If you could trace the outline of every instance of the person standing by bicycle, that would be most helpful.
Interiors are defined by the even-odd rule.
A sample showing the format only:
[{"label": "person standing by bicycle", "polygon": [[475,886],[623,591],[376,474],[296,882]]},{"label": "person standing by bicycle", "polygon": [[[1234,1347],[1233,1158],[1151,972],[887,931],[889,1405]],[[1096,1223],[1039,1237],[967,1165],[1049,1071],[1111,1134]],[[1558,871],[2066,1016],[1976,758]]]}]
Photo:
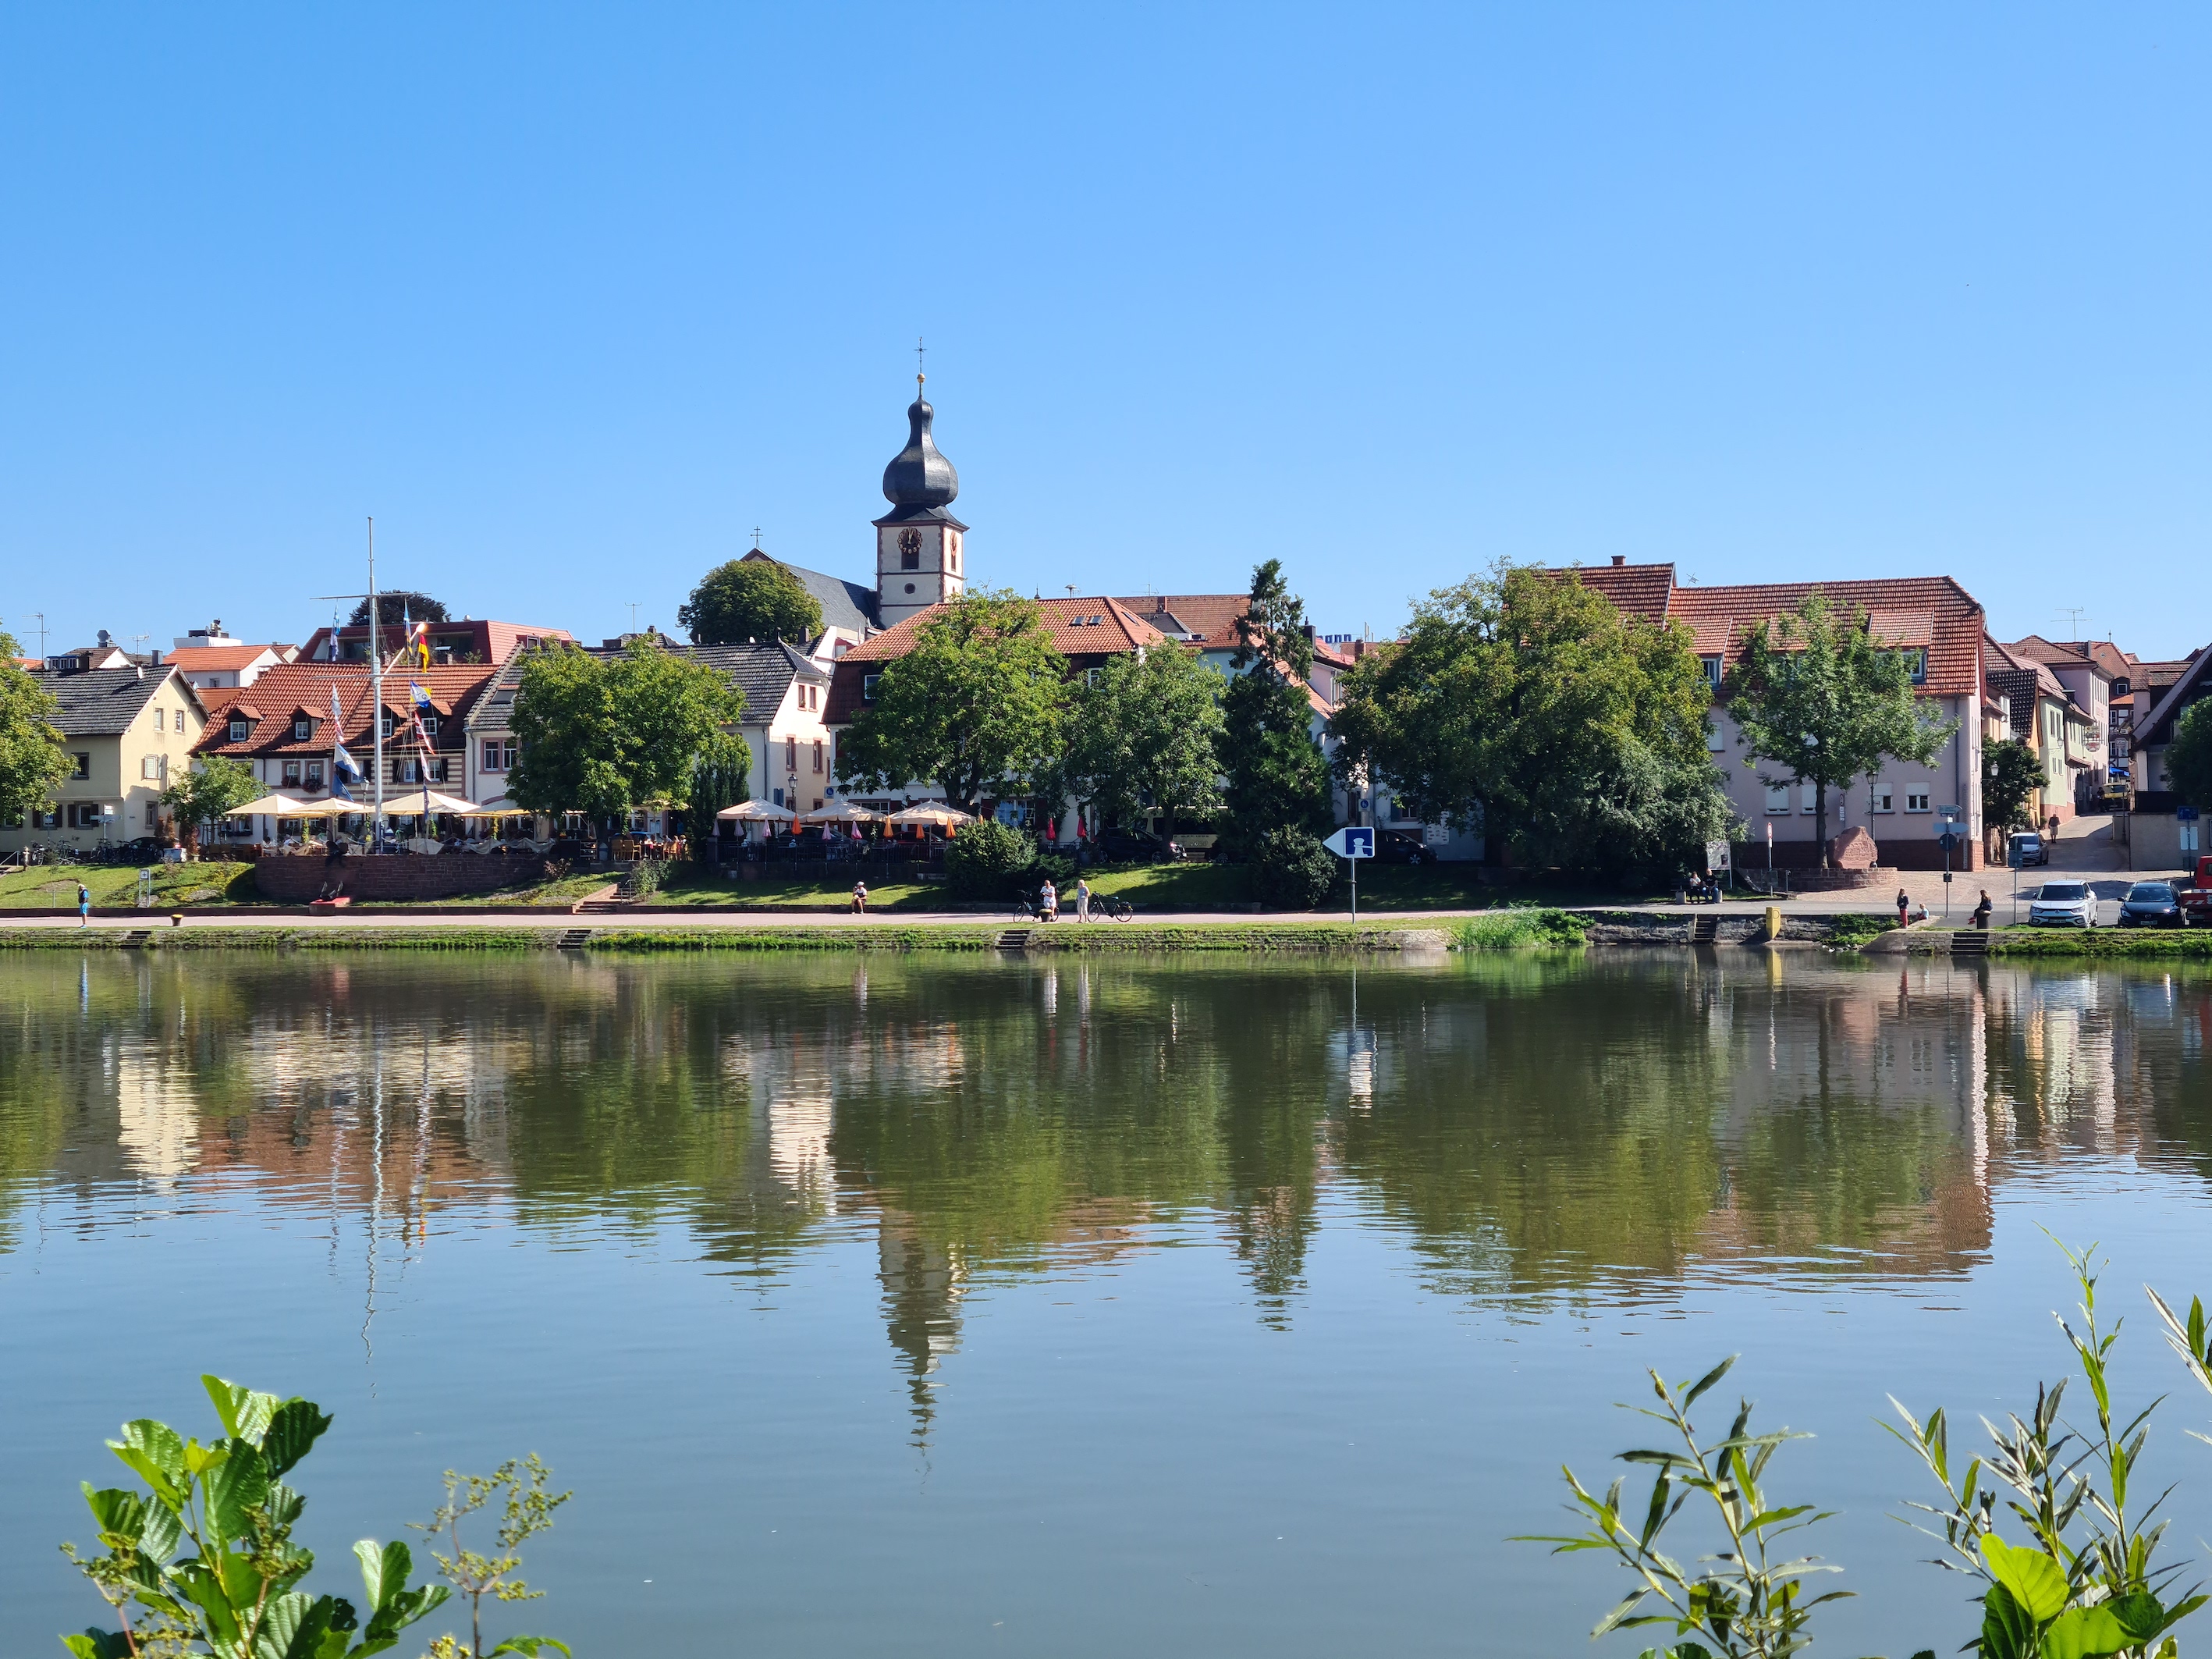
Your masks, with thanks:
[{"label": "person standing by bicycle", "polygon": [[1087,923],[1091,919],[1091,909],[1092,895],[1086,880],[1079,876],[1076,889],[1076,915],[1079,923]]},{"label": "person standing by bicycle", "polygon": [[1042,883],[1040,890],[1040,921],[1049,923],[1056,921],[1059,902],[1057,888],[1048,876]]}]

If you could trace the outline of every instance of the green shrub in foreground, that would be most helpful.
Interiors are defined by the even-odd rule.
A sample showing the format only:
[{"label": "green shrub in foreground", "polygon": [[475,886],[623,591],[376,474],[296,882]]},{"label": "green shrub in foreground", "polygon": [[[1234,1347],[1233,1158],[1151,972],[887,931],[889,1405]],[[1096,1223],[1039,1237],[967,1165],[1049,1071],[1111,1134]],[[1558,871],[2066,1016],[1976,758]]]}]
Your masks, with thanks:
[{"label": "green shrub in foreground", "polygon": [[1299,830],[1277,827],[1261,836],[1254,850],[1252,872],[1254,896],[1268,908],[1304,910],[1314,908],[1327,898],[1337,878],[1337,859],[1312,836]]},{"label": "green shrub in foreground", "polygon": [[[2120,1327],[2100,1328],[2093,1252],[2067,1253],[2080,1289],[2080,1327],[2058,1320],[2094,1409],[2094,1425],[2075,1429],[2059,1417],[2067,1379],[2039,1387],[2031,1416],[2009,1415],[2003,1427],[1984,1419],[1992,1447],[1954,1474],[1943,1410],[1920,1419],[1892,1396],[1904,1428],[1889,1430],[1914,1450],[1937,1481],[1941,1502],[1909,1504],[1934,1524],[1914,1528],[1943,1547],[1936,1565],[1978,1580],[1980,1659],[2177,1659],[2175,1627],[2208,1601],[2197,1589],[2175,1591],[2180,1563],[2154,1564],[2167,1523],[2156,1518],[2166,1492],[2142,1504],[2136,1467],[2156,1402],[2122,1422],[2112,1405],[2110,1358]],[[1591,1632],[1664,1626],[1679,1639],[1642,1659],[1783,1659],[1810,1645],[1814,1609],[1853,1592],[1808,1593],[1812,1577],[1841,1570],[1802,1549],[1796,1537],[1829,1513],[1773,1497],[1763,1484],[1776,1450],[1802,1434],[1751,1431],[1751,1402],[1741,1401],[1725,1434],[1702,1443],[1689,1413],[1735,1363],[1729,1358],[1693,1383],[1672,1384],[1650,1372],[1656,1405],[1639,1413],[1667,1426],[1667,1444],[1620,1454],[1620,1461],[1652,1471],[1648,1502],[1624,1504],[1622,1479],[1597,1497],[1566,1469],[1573,1513],[1587,1530],[1539,1539],[1559,1553],[1601,1551],[1629,1571],[1632,1587]],[[2212,1391],[2212,1332],[2197,1300],[2184,1322],[2152,1291],[2149,1298],[2191,1376]],[[1662,1534],[1693,1499],[1717,1522],[1722,1548],[1687,1566],[1662,1547]],[[2000,1518],[2021,1542],[1999,1536]]]},{"label": "green shrub in foreground", "polygon": [[[311,1596],[297,1587],[314,1567],[314,1557],[292,1537],[307,1498],[283,1482],[332,1422],[313,1402],[261,1394],[210,1375],[203,1378],[224,1433],[204,1445],[150,1418],[131,1421],[108,1446],[145,1486],[146,1492],[82,1487],[97,1526],[101,1553],[82,1557],[71,1543],[61,1547],[122,1623],[120,1631],[90,1630],[60,1638],[75,1659],[353,1659],[392,1650],[403,1632],[459,1592],[471,1606],[471,1642],[441,1635],[431,1646],[432,1659],[569,1651],[553,1638],[513,1636],[486,1652],[482,1645],[481,1601],[534,1599],[516,1575],[520,1543],[551,1525],[551,1513],[568,1495],[544,1492],[547,1471],[534,1455],[483,1478],[446,1474],[447,1502],[421,1529],[451,1545],[453,1556],[432,1552],[447,1584],[410,1586],[412,1555],[404,1541],[356,1543],[364,1592],[363,1607],[330,1593]],[[507,1499],[497,1555],[485,1558],[460,1545],[459,1523],[503,1492]]]}]

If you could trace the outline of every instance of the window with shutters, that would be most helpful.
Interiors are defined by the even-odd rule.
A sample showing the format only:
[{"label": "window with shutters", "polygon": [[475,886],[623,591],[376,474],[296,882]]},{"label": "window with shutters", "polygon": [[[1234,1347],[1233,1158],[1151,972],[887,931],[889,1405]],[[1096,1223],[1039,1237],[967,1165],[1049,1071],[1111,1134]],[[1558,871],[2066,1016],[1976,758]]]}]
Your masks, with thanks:
[{"label": "window with shutters", "polygon": [[812,744],[811,767],[812,772],[817,775],[823,774],[824,768],[825,751],[823,743],[818,739]]},{"label": "window with shutters", "polygon": [[301,782],[301,763],[296,759],[287,759],[283,763],[282,775],[283,783],[296,787]]}]

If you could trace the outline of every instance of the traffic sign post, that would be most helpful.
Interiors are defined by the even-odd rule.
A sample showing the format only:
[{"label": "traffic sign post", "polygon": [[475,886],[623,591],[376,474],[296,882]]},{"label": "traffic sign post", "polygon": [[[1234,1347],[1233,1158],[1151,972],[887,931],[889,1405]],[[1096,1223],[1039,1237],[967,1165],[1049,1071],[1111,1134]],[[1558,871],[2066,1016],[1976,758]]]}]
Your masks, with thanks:
[{"label": "traffic sign post", "polygon": [[1354,825],[1340,828],[1322,842],[1327,850],[1351,863],[1351,921],[1357,925],[1357,876],[1358,860],[1375,857],[1375,830],[1372,827]]}]

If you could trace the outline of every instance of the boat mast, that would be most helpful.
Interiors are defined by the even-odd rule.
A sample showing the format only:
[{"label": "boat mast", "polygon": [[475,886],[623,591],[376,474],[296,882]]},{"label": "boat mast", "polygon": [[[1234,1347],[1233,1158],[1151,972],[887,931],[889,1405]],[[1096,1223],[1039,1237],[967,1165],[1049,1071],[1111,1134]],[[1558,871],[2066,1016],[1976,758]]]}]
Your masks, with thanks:
[{"label": "boat mast", "polygon": [[368,648],[372,668],[372,726],[374,787],[373,845],[380,849],[385,843],[385,773],[382,732],[383,709],[380,619],[374,562],[374,516],[368,518]]}]

